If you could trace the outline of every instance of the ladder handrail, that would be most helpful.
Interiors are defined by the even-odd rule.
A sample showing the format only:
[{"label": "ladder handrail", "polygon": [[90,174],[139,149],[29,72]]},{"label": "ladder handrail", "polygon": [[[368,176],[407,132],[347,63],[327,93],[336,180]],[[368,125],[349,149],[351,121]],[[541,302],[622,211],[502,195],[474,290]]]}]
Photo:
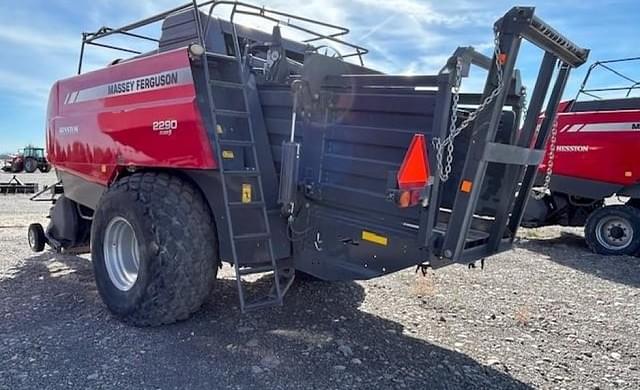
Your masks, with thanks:
[{"label": "ladder handrail", "polygon": [[[219,168],[227,228],[236,276],[236,282],[239,294],[241,308],[243,312],[248,308],[252,308],[254,305],[246,303],[242,278],[243,274],[242,265],[239,260],[237,242],[241,237],[234,232],[231,208],[232,202],[230,203],[226,174],[230,172],[224,168],[220,135],[214,131],[214,148],[219,160]],[[263,204],[261,205],[262,217],[264,221],[264,235],[272,270],[274,279],[276,296],[275,303],[282,304],[284,292],[280,282],[280,277],[273,246],[272,234],[269,221],[269,217],[265,201],[262,177],[259,173],[256,181],[260,200]],[[235,58],[238,68],[240,83],[243,96],[245,112],[249,114],[247,119],[249,138],[251,146],[255,172],[261,172],[255,142],[255,137],[250,116],[245,74],[235,26],[232,22],[234,40]],[[211,78],[209,70],[209,60],[204,41],[202,22],[196,6],[197,0],[193,0],[194,6],[193,12],[200,41],[205,48],[205,52],[202,56],[206,89],[213,129],[216,129],[217,121],[216,109],[211,87]],[[255,306],[264,305],[265,302],[255,303]]]}]

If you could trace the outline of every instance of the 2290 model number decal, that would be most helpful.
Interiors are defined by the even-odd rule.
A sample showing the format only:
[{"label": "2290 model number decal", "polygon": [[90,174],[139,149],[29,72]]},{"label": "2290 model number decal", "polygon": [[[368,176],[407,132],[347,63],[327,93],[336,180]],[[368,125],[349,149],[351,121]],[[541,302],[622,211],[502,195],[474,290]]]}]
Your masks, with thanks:
[{"label": "2290 model number decal", "polygon": [[174,119],[168,119],[170,120],[153,121],[152,126],[153,131],[158,132],[159,135],[172,135],[173,130],[177,130],[178,126],[178,121]]}]

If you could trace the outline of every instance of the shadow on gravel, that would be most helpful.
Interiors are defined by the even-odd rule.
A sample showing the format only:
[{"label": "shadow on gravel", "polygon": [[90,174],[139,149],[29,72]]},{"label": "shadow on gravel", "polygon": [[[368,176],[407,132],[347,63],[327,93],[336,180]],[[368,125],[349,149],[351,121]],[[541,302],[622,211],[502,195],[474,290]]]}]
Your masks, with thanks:
[{"label": "shadow on gravel", "polygon": [[325,389],[362,388],[371,389],[404,388],[416,389],[505,388],[531,388],[501,371],[503,367],[483,365],[465,355],[404,335],[402,324],[358,310],[364,298],[364,289],[357,283],[298,282],[288,295],[285,306],[241,315],[238,308],[234,281],[223,278],[201,311],[188,321],[169,326],[143,329],[126,326],[110,316],[100,300],[94,285],[90,262],[82,258],[49,253],[28,260],[0,283],[0,388],[144,388],[181,389],[186,388]]},{"label": "shadow on gravel", "polygon": [[549,239],[539,239],[531,238],[519,241],[518,246],[528,250],[542,254],[557,263],[601,278],[635,287],[640,287],[640,258],[628,256],[605,256],[596,254],[590,251],[586,245],[582,236],[567,232],[562,232],[560,236]]}]

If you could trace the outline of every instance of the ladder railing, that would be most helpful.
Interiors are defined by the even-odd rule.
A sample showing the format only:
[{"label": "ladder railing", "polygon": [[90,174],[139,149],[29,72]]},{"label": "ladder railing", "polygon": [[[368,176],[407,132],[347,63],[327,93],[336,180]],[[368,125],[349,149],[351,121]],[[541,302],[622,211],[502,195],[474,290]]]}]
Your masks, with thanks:
[{"label": "ladder railing", "polygon": [[[255,308],[272,305],[282,304],[283,297],[293,280],[293,273],[285,271],[281,278],[274,250],[272,235],[264,192],[260,167],[249,107],[246,85],[248,76],[243,65],[235,25],[232,30],[235,52],[234,57],[207,52],[202,33],[202,23],[194,0],[194,16],[201,44],[205,49],[202,59],[207,98],[214,131],[214,147],[218,162],[227,226],[241,308],[242,312]],[[257,300],[248,300],[243,277],[250,274],[272,273],[274,283],[269,293]],[[221,116],[246,118],[246,138],[241,140],[224,139],[217,120]],[[253,223],[261,226],[262,230],[255,232],[241,234],[237,232],[238,221],[234,221],[234,210],[254,210],[258,208],[263,224]],[[213,92],[214,88],[223,88],[242,92],[242,111],[217,108]],[[224,155],[226,147],[250,151],[251,166],[243,169],[231,169],[226,166]],[[254,201],[250,188],[249,195],[243,194],[240,201],[231,200],[230,187],[228,181],[236,178],[253,179],[256,187],[258,199]],[[261,242],[265,244],[268,261],[258,263],[254,261],[242,261],[239,257],[239,246],[253,243],[257,244]],[[224,61],[236,63],[237,82],[212,79],[209,64]]]}]

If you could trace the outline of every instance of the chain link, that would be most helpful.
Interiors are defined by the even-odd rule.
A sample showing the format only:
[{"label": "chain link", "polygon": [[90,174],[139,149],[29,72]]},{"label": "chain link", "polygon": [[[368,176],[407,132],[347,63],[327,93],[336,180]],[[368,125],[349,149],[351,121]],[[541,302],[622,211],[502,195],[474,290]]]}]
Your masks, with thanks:
[{"label": "chain link", "polygon": [[556,118],[553,122],[552,126],[550,144],[545,175],[542,188],[533,189],[531,194],[534,199],[539,200],[543,199],[545,196],[550,195],[550,185],[551,179],[553,172],[554,163],[556,151],[557,137],[558,127]]},{"label": "chain link", "polygon": [[[460,125],[456,127],[457,117],[457,112],[461,82],[461,76],[462,64],[460,59],[457,60],[456,67],[456,78],[453,90],[452,114],[451,112],[449,135],[442,140],[439,138],[434,138],[432,142],[437,155],[440,181],[445,182],[449,179],[452,167],[454,151],[454,142],[457,136],[472,123],[474,122],[477,117],[502,91],[504,84],[501,58],[499,34],[496,30],[494,38],[494,53],[497,83],[496,87],[484,100]],[[446,158],[446,165],[442,160]],[[446,149],[446,157],[444,156]]]},{"label": "chain link", "polygon": [[522,111],[521,118],[526,119],[527,113],[528,113],[527,88],[523,86],[521,90],[522,102]]}]

